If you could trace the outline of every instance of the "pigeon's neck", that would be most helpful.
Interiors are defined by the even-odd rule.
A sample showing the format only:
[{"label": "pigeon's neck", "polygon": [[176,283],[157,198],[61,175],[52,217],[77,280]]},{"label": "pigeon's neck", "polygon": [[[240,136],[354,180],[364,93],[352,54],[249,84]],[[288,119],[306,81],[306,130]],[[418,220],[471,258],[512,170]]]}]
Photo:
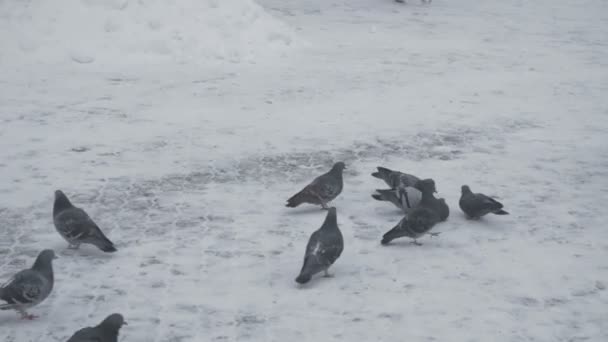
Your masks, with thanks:
[{"label": "pigeon's neck", "polygon": [[53,274],[52,261],[50,260],[43,259],[39,257],[35,262],[33,266],[32,265],[32,269],[37,271],[41,273],[47,278],[52,280],[53,278]]},{"label": "pigeon's neck", "polygon": [[57,214],[63,210],[73,207],[72,203],[70,202],[68,198],[64,196],[60,196],[55,200],[53,208],[53,216],[57,215]]},{"label": "pigeon's neck", "polygon": [[435,198],[432,192],[432,191],[431,191],[426,190],[422,191],[422,201],[425,201],[434,200]]},{"label": "pigeon's neck", "polygon": [[332,168],[332,170],[330,172],[332,175],[340,179],[342,179],[342,176],[343,172],[341,168],[339,168],[335,167],[337,168]]},{"label": "pigeon's neck", "polygon": [[462,189],[462,193],[463,197],[465,195],[471,195],[472,193],[473,192],[469,189],[464,189],[463,191]]}]

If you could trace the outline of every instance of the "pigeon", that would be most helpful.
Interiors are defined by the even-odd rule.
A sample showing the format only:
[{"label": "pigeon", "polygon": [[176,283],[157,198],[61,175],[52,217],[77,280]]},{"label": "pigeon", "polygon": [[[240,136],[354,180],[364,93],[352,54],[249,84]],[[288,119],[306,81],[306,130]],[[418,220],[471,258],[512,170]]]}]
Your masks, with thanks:
[{"label": "pigeon", "polygon": [[448,218],[449,214],[449,208],[443,198],[438,199],[434,197],[433,193],[437,192],[434,180],[430,179],[420,180],[416,185],[416,188],[420,189],[422,193],[422,197],[419,206],[427,208],[432,210],[436,212],[439,217],[440,221],[444,221]]},{"label": "pigeon", "polygon": [[330,171],[316,178],[302,190],[287,200],[286,207],[296,207],[303,203],[307,203],[321,205],[323,209],[328,209],[327,204],[338,196],[342,192],[343,186],[343,170],[346,168],[343,162],[336,162]]},{"label": "pigeon", "polygon": [[425,207],[418,207],[413,210],[407,215],[392,229],[383,235],[381,242],[381,244],[386,245],[396,238],[405,237],[413,238],[413,244],[420,245],[422,244],[416,241],[417,239],[428,233],[433,236],[439,235],[439,233],[429,233],[429,232],[434,225],[440,221],[440,218],[437,212]]},{"label": "pigeon", "polygon": [[117,342],[119,331],[123,325],[127,325],[122,315],[116,313],[109,316],[98,325],[94,327],[88,327],[81,329],[74,334],[67,342]]},{"label": "pigeon", "polygon": [[55,193],[55,198],[53,212],[54,225],[59,233],[69,244],[69,248],[78,249],[81,243],[94,245],[104,252],[116,252],[117,250],[112,242],[107,238],[96,224],[83,209],[73,206],[65,194],[58,189]]},{"label": "pigeon", "polygon": [[384,180],[387,185],[392,189],[396,189],[399,187],[413,187],[420,179],[413,175],[391,170],[383,167],[377,167],[377,172],[372,173],[372,177],[378,178]]},{"label": "pigeon", "polygon": [[480,193],[473,193],[468,185],[463,185],[461,188],[461,197],[459,201],[459,206],[469,219],[478,219],[486,214],[491,213],[498,215],[508,215],[509,213],[502,209],[504,205],[490,197]]},{"label": "pigeon", "polygon": [[5,284],[0,287],[0,300],[6,302],[6,304],[0,304],[0,310],[15,310],[21,314],[22,318],[31,320],[37,317],[26,313],[27,309],[37,305],[46,299],[52,291],[54,283],[54,277],[52,265],[52,260],[57,258],[53,250],[48,249],[40,252],[33,265],[30,269],[22,270],[15,275]]},{"label": "pigeon", "polygon": [[331,207],[328,211],[326,218],[322,226],[312,234],[307,245],[302,268],[299,275],[295,280],[298,284],[304,284],[310,281],[312,276],[322,271],[324,271],[326,277],[329,277],[328,268],[338,259],[342,252],[344,246],[342,234],[337,225],[337,216],[336,207]]}]

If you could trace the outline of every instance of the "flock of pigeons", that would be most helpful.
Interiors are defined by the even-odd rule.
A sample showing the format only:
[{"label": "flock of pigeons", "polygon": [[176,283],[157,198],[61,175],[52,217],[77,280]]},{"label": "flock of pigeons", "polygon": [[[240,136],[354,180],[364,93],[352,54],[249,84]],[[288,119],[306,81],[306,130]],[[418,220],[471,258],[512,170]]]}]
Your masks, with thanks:
[{"label": "flock of pigeons", "polygon": [[[413,244],[420,245],[417,239],[428,233],[433,236],[440,233],[429,233],[434,225],[447,219],[449,215],[449,209],[444,199],[435,199],[436,187],[433,179],[420,179],[415,176],[386,168],[378,167],[376,172],[371,175],[384,180],[390,188],[385,190],[376,190],[372,197],[380,201],[387,201],[404,211],[405,216],[397,225],[383,236],[381,242],[384,246],[396,238],[405,237],[413,238]],[[329,211],[321,227],[311,235],[306,249],[302,268],[295,281],[301,284],[309,282],[313,276],[321,272],[330,277],[328,269],[340,256],[344,247],[343,237],[337,223],[337,211],[335,207],[329,207],[328,203],[335,199],[343,190],[343,171],[346,167],[342,161],[334,164],[330,171],[318,177],[287,201],[287,207],[296,207],[304,203],[318,205]],[[25,319],[35,319],[26,310],[44,301],[53,290],[54,280],[52,263],[56,256],[53,250],[47,249],[40,252],[31,268],[18,272],[5,284],[0,287],[0,300],[7,304],[0,304],[0,310],[16,310]],[[115,252],[116,248],[84,210],[74,206],[62,191],[56,190],[53,211],[53,220],[56,230],[68,243],[70,249],[77,249],[82,244],[91,244],[106,252]],[[122,315],[117,313],[109,316],[96,326],[84,328],[76,332],[67,342],[117,342],[120,328],[127,324]],[[508,213],[502,209],[503,205],[490,197],[479,193],[473,193],[467,185],[463,185],[459,206],[469,219],[477,219],[489,213],[504,215]]]},{"label": "flock of pigeons", "polygon": [[[420,179],[413,175],[378,167],[372,176],[383,180],[391,188],[383,190],[376,190],[372,197],[377,200],[390,202],[405,213],[404,218],[393,228],[383,235],[381,242],[384,246],[396,238],[405,237],[412,238],[415,245],[422,245],[416,240],[427,233],[432,236],[440,235],[429,231],[438,223],[447,220],[449,213],[449,208],[444,199],[435,197],[436,187],[434,179]],[[295,281],[301,284],[307,283],[317,273],[324,272],[325,276],[329,276],[328,269],[340,256],[344,247],[343,238],[337,224],[337,216],[336,207],[329,208],[328,204],[342,192],[344,163],[340,161],[334,165],[330,171],[318,177],[287,201],[287,207],[296,207],[303,203],[321,205],[323,209],[327,209],[328,213],[322,227],[312,234],[306,248],[303,265],[299,275]],[[459,203],[461,209],[469,219],[478,219],[487,214],[506,215],[501,203],[490,197],[480,193],[473,193],[468,185],[463,185],[461,189],[462,194]]]}]

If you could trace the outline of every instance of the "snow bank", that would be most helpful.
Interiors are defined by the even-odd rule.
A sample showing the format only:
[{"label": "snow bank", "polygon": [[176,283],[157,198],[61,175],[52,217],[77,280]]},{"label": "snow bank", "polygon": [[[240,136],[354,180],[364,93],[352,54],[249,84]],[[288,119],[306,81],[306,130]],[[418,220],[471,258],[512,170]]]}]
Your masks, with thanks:
[{"label": "snow bank", "polygon": [[215,61],[248,62],[280,53],[292,44],[293,35],[289,28],[250,0],[67,0],[55,1],[31,0],[0,2],[0,40],[2,44],[0,59],[2,63],[21,61],[52,64],[61,62],[120,64],[126,63],[169,62],[186,63]]}]

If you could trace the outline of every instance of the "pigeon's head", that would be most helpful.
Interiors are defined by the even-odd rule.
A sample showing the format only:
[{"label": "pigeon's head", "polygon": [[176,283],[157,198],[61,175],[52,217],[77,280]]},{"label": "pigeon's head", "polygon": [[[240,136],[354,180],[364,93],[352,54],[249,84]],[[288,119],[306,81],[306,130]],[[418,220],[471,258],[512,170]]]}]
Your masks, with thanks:
[{"label": "pigeon's head", "polygon": [[471,193],[471,190],[469,186],[467,185],[462,185],[461,188],[461,192],[462,194]]},{"label": "pigeon's head", "polygon": [[46,249],[40,252],[33,265],[31,269],[37,270],[43,272],[47,272],[52,271],[52,261],[57,258],[54,251],[50,249]]},{"label": "pigeon's head", "polygon": [[123,325],[127,325],[127,323],[122,315],[117,313],[115,313],[110,315],[99,325],[103,329],[107,329],[108,331],[112,331],[117,333],[119,330]]},{"label": "pigeon's head", "polygon": [[44,261],[51,261],[55,259],[57,259],[57,257],[53,249],[46,249],[39,253],[39,255],[38,258]]},{"label": "pigeon's head", "polygon": [[341,171],[345,169],[346,169],[345,163],[343,162],[338,162],[333,165],[332,170]]},{"label": "pigeon's head", "polygon": [[64,209],[73,207],[73,206],[65,194],[60,190],[56,190],[54,194],[55,196],[54,207],[53,211],[54,215]]},{"label": "pigeon's head", "polygon": [[417,189],[424,193],[426,192],[429,193],[437,193],[435,182],[433,179],[425,179],[417,182],[415,186]]}]

